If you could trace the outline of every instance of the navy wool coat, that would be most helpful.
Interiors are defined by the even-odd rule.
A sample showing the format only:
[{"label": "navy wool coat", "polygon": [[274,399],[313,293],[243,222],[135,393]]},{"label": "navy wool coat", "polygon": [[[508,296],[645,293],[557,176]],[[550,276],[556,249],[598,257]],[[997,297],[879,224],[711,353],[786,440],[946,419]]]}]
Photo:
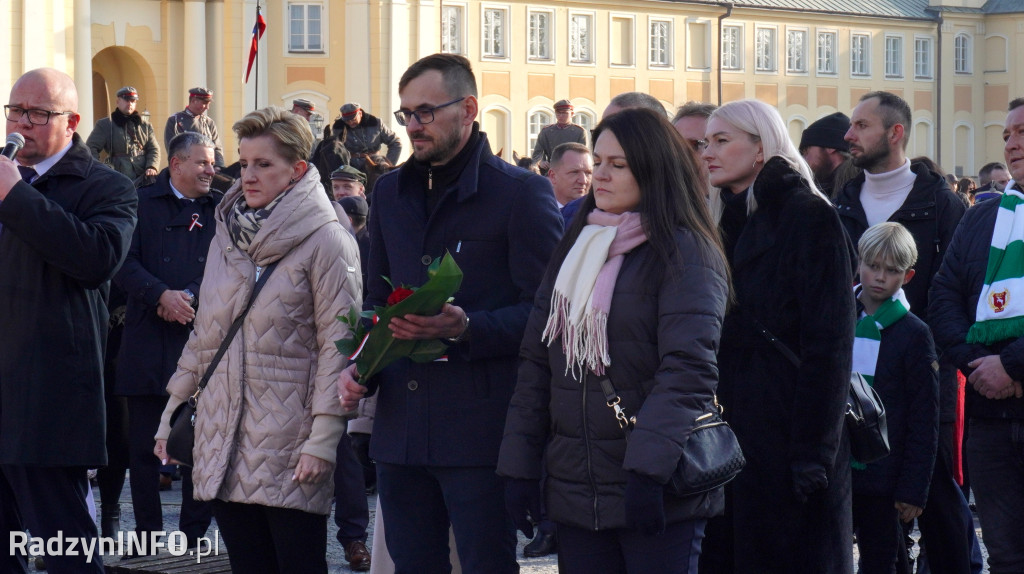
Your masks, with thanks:
[{"label": "navy wool coat", "polygon": [[[167,290],[189,290],[199,296],[208,250],[215,232],[214,209],[223,195],[214,190],[185,206],[172,192],[168,169],[163,169],[154,184],[139,189],[138,222],[127,258],[114,280],[128,295],[124,332],[119,358],[115,391],[117,395],[139,396],[167,396],[165,388],[191,331],[191,326],[164,321],[157,314],[157,305],[161,294]],[[193,215],[198,216],[194,226]]]},{"label": "navy wool coat", "polygon": [[445,191],[432,215],[426,215],[424,182],[417,178],[411,161],[377,180],[368,226],[370,239],[366,309],[384,305],[391,289],[383,277],[389,277],[394,285],[422,285],[426,281],[429,262],[450,251],[465,275],[459,291],[454,295],[454,304],[463,308],[470,319],[469,339],[449,347],[447,362],[414,363],[407,359],[397,361],[366,383],[378,396],[370,454],[375,460],[395,464],[442,466],[495,466],[506,414],[515,383],[518,351],[535,294],[550,256],[562,233],[562,222],[548,179],[510,165],[492,154],[485,134],[481,133],[468,163],[454,184]]},{"label": "navy wool coat", "polygon": [[0,375],[0,463],[33,466],[102,466],[106,464],[103,362],[109,318],[106,303],[110,279],[126,257],[136,219],[137,196],[131,181],[95,160],[77,133],[65,156],[30,185],[19,181],[0,205]]}]

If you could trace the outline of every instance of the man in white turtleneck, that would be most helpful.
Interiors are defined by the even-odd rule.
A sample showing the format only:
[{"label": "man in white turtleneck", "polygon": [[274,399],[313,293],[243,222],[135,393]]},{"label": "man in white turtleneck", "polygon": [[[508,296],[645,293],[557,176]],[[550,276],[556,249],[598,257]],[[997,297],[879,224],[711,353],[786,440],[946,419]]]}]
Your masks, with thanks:
[{"label": "man in white turtleneck", "polygon": [[[907,228],[915,240],[919,255],[914,280],[904,287],[912,311],[927,321],[929,288],[965,208],[964,204],[953,194],[944,178],[921,163],[911,163],[906,156],[907,139],[911,125],[911,110],[907,102],[895,94],[881,91],[865,94],[851,114],[851,125],[845,136],[855,165],[865,172],[847,183],[836,198],[836,208],[851,239],[856,243],[869,226],[886,221],[898,222]],[[959,488],[953,478],[953,449],[959,449],[953,438],[957,393],[955,368],[945,358],[940,363],[940,419],[939,446],[925,509],[918,521],[927,549],[927,560],[933,574],[971,572],[969,536],[974,530],[965,523],[970,512]]]},{"label": "man in white turtleneck", "polygon": [[883,103],[884,95],[861,100],[851,114],[851,126],[844,139],[850,144],[850,152],[854,159],[854,164],[865,171],[865,180],[861,189],[860,198],[869,226],[885,221],[903,205],[913,187],[916,176],[910,169],[910,162],[905,153],[910,116],[908,106],[905,121],[900,117],[899,105],[893,106]]}]

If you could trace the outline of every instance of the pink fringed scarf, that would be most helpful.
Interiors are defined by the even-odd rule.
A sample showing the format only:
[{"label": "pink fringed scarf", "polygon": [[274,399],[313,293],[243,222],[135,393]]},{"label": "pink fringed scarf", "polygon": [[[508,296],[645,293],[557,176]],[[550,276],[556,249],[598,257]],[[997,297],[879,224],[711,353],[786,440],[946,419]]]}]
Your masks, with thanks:
[{"label": "pink fringed scarf", "polygon": [[610,361],[608,346],[607,323],[613,291],[625,254],[647,241],[640,215],[634,211],[618,215],[595,209],[588,215],[587,223],[561,265],[552,293],[550,314],[542,337],[549,345],[560,336],[567,363],[566,372],[571,371],[574,378],[580,381],[584,367],[601,376]]}]

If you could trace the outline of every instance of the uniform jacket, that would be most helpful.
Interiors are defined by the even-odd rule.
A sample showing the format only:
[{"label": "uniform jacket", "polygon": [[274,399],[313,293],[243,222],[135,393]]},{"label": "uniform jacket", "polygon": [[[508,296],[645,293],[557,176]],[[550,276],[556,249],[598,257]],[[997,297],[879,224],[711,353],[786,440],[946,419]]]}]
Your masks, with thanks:
[{"label": "uniform jacket", "polygon": [[369,114],[364,111],[360,123],[354,128],[349,128],[347,137],[344,142],[345,146],[352,155],[363,154],[373,155],[379,153],[382,145],[386,145],[388,149],[386,156],[392,165],[397,165],[402,149],[402,144],[398,136],[377,117]]},{"label": "uniform jacket", "polygon": [[136,112],[127,117],[117,110],[111,116],[98,121],[87,139],[87,145],[96,159],[100,159],[101,153],[106,153],[104,162],[133,181],[144,175],[147,169],[159,170],[160,152],[152,125]]},{"label": "uniform jacket", "polygon": [[214,211],[223,194],[213,191],[186,205],[174,195],[170,183],[169,171],[165,168],[159,175],[155,184],[139,189],[138,223],[126,261],[114,280],[128,295],[125,330],[119,356],[115,392],[119,395],[147,395],[166,396],[165,387],[176,366],[192,326],[163,320],[157,314],[158,299],[167,290],[188,290],[199,296],[210,243],[216,230]]},{"label": "uniform jacket", "polygon": [[67,154],[31,185],[19,181],[0,204],[0,352],[0,463],[34,466],[101,466],[106,465],[103,360],[108,324],[106,301],[109,282],[127,254],[136,220],[137,196],[131,181],[95,160],[77,133]]},{"label": "uniform jacket", "polygon": [[[597,530],[627,527],[623,499],[629,470],[665,483],[670,479],[695,420],[711,402],[717,383],[716,353],[729,290],[724,261],[702,253],[694,234],[681,228],[675,234],[677,254],[670,265],[665,267],[650,244],[643,244],[627,254],[615,285],[607,326],[611,363],[606,372],[622,401],[621,406],[638,421],[628,443],[603,395],[598,376],[589,372],[581,382],[566,373],[566,360],[560,338],[549,345],[540,339],[549,315],[551,294],[558,269],[549,272],[539,290],[522,345],[518,382],[509,410],[498,466],[499,474],[512,478],[541,479],[541,460],[546,451],[546,499],[549,519],[579,528]],[[707,494],[683,498],[666,494],[665,509],[668,523],[720,514],[724,507],[722,488]]]},{"label": "uniform jacket", "polygon": [[547,179],[510,165],[492,154],[485,134],[481,133],[467,166],[441,198],[432,216],[426,216],[425,181],[416,174],[414,160],[378,179],[368,225],[370,235],[369,282],[365,309],[385,304],[391,289],[382,277],[389,277],[394,284],[421,285],[427,281],[427,268],[431,260],[450,252],[465,275],[460,289],[454,296],[454,304],[465,309],[470,320],[468,339],[448,348],[448,362],[416,363],[401,359],[367,382],[377,393],[376,415],[371,443],[371,457],[385,463],[442,466],[493,466],[496,462],[509,402],[515,383],[518,351],[535,294],[563,226]]},{"label": "uniform jacket", "polygon": [[[733,484],[735,536],[738,550],[735,557],[737,573],[849,572],[852,565],[849,448],[843,417],[848,393],[855,316],[850,259],[842,226],[832,206],[812,193],[800,176],[779,156],[767,160],[752,187],[759,208],[747,219],[742,199],[726,209],[739,209],[739,226],[734,225],[735,212],[723,215],[722,223],[737,302],[726,318],[718,361],[720,373],[719,397],[748,462]],[[792,464],[816,464],[825,468],[829,486],[802,505],[793,494]],[[752,327],[750,317],[754,317],[802,359],[799,370]]]},{"label": "uniform jacket", "polygon": [[853,493],[888,497],[923,508],[926,503],[938,446],[938,364],[930,330],[912,311],[899,321],[882,330],[878,357],[872,386],[879,395],[885,408],[890,454],[879,461],[867,465],[864,470],[853,469]]},{"label": "uniform jacket", "polygon": [[215,146],[215,165],[219,168],[225,167],[225,163],[222,146],[219,140],[219,134],[216,122],[205,113],[199,116],[195,116],[187,108],[174,114],[169,117],[164,131],[165,147],[169,148],[170,141],[177,135],[189,131],[201,133],[211,138]]},{"label": "uniform jacket", "polygon": [[532,156],[533,161],[549,160],[555,147],[563,143],[574,142],[586,145],[587,141],[586,130],[580,126],[575,124],[570,124],[562,129],[556,124],[552,124],[543,128],[539,134]]},{"label": "uniform jacket", "polygon": [[223,222],[242,193],[239,183],[232,187],[216,210],[217,232],[210,248],[195,327],[166,390],[180,400],[192,394],[233,320],[242,312],[256,281],[257,268],[278,262],[198,402],[193,476],[196,500],[216,499],[329,514],[333,494],[332,480],[316,485],[300,485],[291,479],[302,452],[332,461],[343,425],[325,448],[312,453],[308,439],[315,418],[342,416],[335,383],[345,362],[333,342],[351,336],[346,326],[335,318],[362,302],[356,241],[340,224],[323,191],[315,168],[311,168],[267,217],[247,253],[237,249]]},{"label": "uniform jacket", "polygon": [[[916,176],[914,184],[905,202],[888,220],[905,225],[914,238],[918,252],[918,260],[914,267],[918,273],[904,288],[911,310],[924,321],[928,321],[928,292],[934,276],[937,272],[958,224],[965,211],[964,203],[949,189],[948,184],[942,176],[917,163],[912,163],[911,168]],[[851,239],[855,245],[868,227],[865,214],[860,199],[860,193],[866,177],[861,175],[847,183],[836,200],[836,208]],[[951,367],[943,370],[940,379],[940,404],[942,421],[952,422],[956,415],[957,386],[955,373]]]},{"label": "uniform jacket", "polygon": [[[997,342],[990,345],[966,343],[967,333],[975,321],[978,301],[984,281],[996,215],[999,209],[999,201],[990,200],[977,204],[968,211],[957,228],[939,271],[934,278],[931,293],[930,324],[936,343],[957,368],[967,375],[974,371],[966,365],[975,359],[987,355],[998,354],[1007,373],[1013,380],[1024,380],[1024,337]],[[969,417],[1024,419],[1024,399],[1011,397],[1007,399],[988,399],[976,392],[969,383],[966,387],[966,412]]]}]

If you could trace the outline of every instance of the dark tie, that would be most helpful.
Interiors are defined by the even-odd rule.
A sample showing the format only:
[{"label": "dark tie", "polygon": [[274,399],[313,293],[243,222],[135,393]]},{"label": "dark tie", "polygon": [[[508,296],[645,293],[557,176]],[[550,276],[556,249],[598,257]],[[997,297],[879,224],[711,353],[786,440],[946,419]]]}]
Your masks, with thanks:
[{"label": "dark tie", "polygon": [[17,166],[22,178],[26,183],[30,183],[37,175],[35,168],[24,166]]}]

